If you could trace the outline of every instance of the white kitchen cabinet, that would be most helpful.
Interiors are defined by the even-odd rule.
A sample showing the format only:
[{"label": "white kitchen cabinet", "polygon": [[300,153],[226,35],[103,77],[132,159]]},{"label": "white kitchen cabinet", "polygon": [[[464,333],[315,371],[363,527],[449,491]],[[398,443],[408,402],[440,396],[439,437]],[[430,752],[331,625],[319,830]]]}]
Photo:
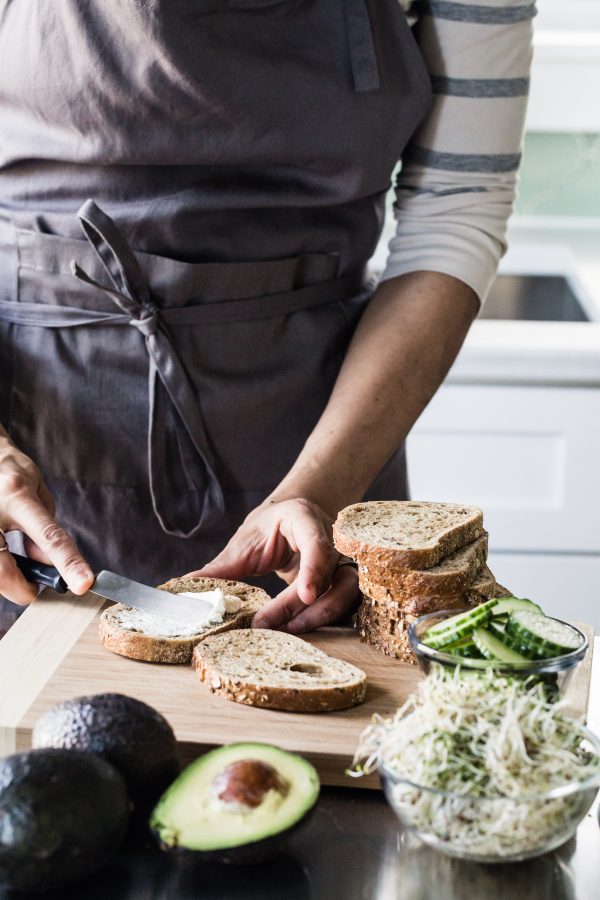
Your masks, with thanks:
[{"label": "white kitchen cabinet", "polygon": [[532,131],[555,132],[600,132],[600,106],[590,94],[590,85],[597,84],[600,76],[600,4],[594,0],[538,0],[538,16],[534,20],[534,54],[526,129]]},{"label": "white kitchen cabinet", "polygon": [[489,564],[498,581],[519,596],[537,599],[548,614],[561,618],[588,622],[594,626],[596,632],[600,632],[600,555],[546,554],[515,554],[490,552]]},{"label": "white kitchen cabinet", "polygon": [[412,496],[417,499],[444,500],[475,504],[483,508],[498,578],[512,590],[539,600],[551,611],[564,611],[567,590],[570,616],[590,620],[600,631],[600,479],[598,472],[600,437],[600,388],[543,386],[451,384],[444,384],[417,423],[408,441],[409,476]]}]

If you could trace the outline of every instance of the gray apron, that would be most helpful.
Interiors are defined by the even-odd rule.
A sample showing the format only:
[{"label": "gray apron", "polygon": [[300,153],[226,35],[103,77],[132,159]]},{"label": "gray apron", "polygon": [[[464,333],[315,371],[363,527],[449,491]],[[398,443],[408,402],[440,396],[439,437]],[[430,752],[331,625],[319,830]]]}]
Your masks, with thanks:
[{"label": "gray apron", "polygon": [[[59,0],[0,0],[0,419],[18,446],[37,462],[56,501],[58,517],[95,568],[108,567],[154,583],[207,562],[289,470],[327,402],[352,335],[372,291],[364,270],[380,235],[391,171],[430,104],[429,83],[423,61],[397,0],[160,0],[154,2]],[[406,497],[405,453],[400,449],[371,488],[369,497]]]}]

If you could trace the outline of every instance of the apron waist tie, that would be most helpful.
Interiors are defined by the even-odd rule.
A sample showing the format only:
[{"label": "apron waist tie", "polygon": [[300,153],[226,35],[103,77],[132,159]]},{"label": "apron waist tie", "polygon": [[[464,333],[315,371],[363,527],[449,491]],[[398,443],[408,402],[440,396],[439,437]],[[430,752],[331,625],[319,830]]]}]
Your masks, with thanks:
[{"label": "apron waist tie", "polygon": [[[0,301],[0,320],[14,324],[54,328],[66,328],[98,325],[133,326],[143,335],[149,360],[148,392],[149,406],[147,441],[149,487],[153,509],[163,531],[175,537],[190,538],[222,516],[225,508],[223,492],[215,471],[214,457],[198,401],[193,388],[173,344],[168,325],[190,325],[218,319],[260,318],[268,314],[290,312],[347,298],[365,286],[364,270],[355,270],[330,281],[319,283],[284,294],[246,300],[229,301],[161,309],[153,303],[147,280],[132,249],[113,221],[91,199],[80,208],[78,215],[82,229],[115,288],[111,288],[92,279],[74,260],[71,264],[71,272],[78,280],[102,291],[109,296],[120,311],[114,313],[68,306]],[[183,424],[192,446],[186,451],[179,440],[169,442],[169,453],[179,455],[174,462],[195,499],[192,527],[179,527],[175,522],[181,518],[189,519],[189,496],[185,498],[186,507],[174,513],[166,510],[177,506],[178,499],[169,488],[169,473],[165,471],[167,418],[175,412]],[[169,401],[167,405],[160,399],[159,383],[163,386]]]}]

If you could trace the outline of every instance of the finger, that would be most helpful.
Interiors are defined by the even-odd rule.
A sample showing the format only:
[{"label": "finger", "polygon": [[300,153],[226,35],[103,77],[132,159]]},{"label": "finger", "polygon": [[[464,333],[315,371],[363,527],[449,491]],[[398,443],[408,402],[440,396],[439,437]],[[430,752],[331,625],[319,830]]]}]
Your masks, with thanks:
[{"label": "finger", "polygon": [[235,579],[266,574],[288,562],[291,556],[287,542],[277,527],[273,528],[272,533],[267,537],[257,529],[242,527],[231,539],[223,550],[212,560],[200,569],[187,573],[191,577],[201,576]]},{"label": "finger", "polygon": [[331,586],[333,573],[338,556],[321,520],[308,510],[301,510],[288,522],[282,523],[282,532],[294,550],[300,552],[300,563],[296,582],[298,595],[304,604],[310,605]]},{"label": "finger", "polygon": [[38,586],[27,581],[17,567],[14,559],[8,550],[0,553],[0,594],[7,599],[15,604],[23,606],[29,604],[36,599],[38,592]]},{"label": "finger", "polygon": [[11,505],[11,514],[19,528],[24,531],[62,575],[71,591],[77,594],[83,594],[93,585],[94,577],[91,568],[79,552],[74,541],[56,522],[38,499],[30,496],[22,496]]},{"label": "finger", "polygon": [[252,574],[248,566],[248,562],[243,556],[236,552],[234,547],[229,544],[226,548],[213,559],[200,569],[187,573],[187,577],[203,577],[220,578],[238,580]]},{"label": "finger", "polygon": [[25,554],[30,558],[45,564],[50,564],[50,560],[46,554],[26,535],[24,537],[24,546]]},{"label": "finger", "polygon": [[339,621],[351,614],[356,609],[360,597],[357,578],[355,571],[349,567],[344,566],[337,570],[334,584],[329,591],[322,596],[312,605],[308,606],[288,623],[286,630],[292,634],[302,634]]},{"label": "finger", "polygon": [[40,500],[51,516],[54,516],[55,512],[55,506],[53,498],[48,489],[42,480],[38,489],[38,495]]},{"label": "finger", "polygon": [[296,616],[308,607],[298,597],[296,584],[292,583],[273,599],[262,607],[255,615],[252,622],[252,628],[282,629]]}]

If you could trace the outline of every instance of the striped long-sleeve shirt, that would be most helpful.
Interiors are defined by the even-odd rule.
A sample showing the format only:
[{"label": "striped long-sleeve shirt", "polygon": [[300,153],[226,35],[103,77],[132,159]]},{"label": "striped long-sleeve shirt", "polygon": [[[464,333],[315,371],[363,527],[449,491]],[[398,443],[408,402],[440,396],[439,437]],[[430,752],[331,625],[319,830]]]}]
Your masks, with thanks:
[{"label": "striped long-sleeve shirt", "polygon": [[451,275],[470,285],[483,301],[493,279],[505,247],[506,226],[515,196],[529,81],[535,0],[398,0],[415,26],[415,33],[431,78],[434,97],[430,114],[414,136],[405,153],[396,186],[397,229],[391,245],[383,279],[418,270],[430,270]]}]

